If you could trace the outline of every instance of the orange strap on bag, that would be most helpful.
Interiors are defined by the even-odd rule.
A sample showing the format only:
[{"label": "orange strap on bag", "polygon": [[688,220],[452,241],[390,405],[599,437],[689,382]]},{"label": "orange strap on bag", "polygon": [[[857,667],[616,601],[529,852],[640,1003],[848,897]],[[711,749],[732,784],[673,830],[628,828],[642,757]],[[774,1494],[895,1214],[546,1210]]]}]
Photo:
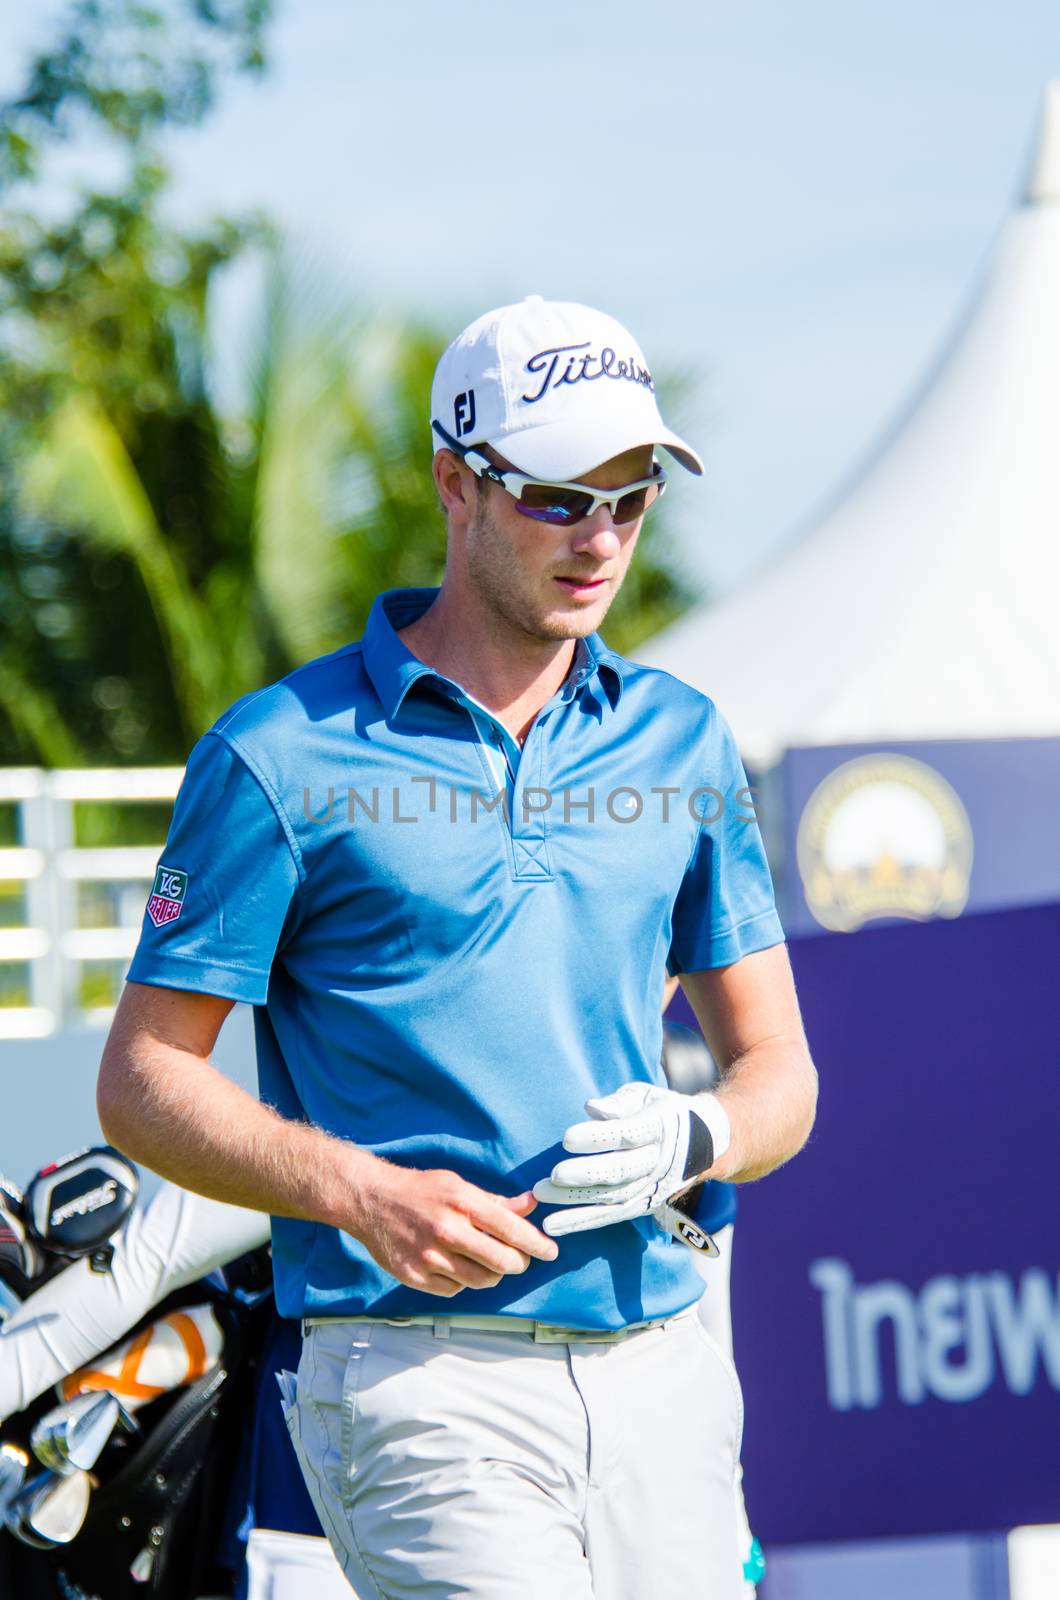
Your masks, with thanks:
[{"label": "orange strap on bag", "polygon": [[113,1348],[93,1364],[84,1367],[66,1377],[59,1386],[62,1398],[68,1400],[87,1391],[104,1390],[114,1394],[131,1412],[173,1390],[192,1383],[219,1364],[223,1348],[223,1333],[211,1306],[205,1305],[172,1311],[130,1339]]}]

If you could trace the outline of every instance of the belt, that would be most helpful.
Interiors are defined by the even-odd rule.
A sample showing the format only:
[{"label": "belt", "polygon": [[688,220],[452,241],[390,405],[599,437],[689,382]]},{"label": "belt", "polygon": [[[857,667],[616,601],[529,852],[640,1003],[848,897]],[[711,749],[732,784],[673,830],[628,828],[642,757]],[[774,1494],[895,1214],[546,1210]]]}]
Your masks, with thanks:
[{"label": "belt", "polygon": [[368,1316],[336,1317],[310,1317],[302,1320],[303,1337],[310,1327],[346,1324],[358,1325],[377,1324],[401,1327],[418,1326],[431,1327],[436,1338],[448,1338],[453,1330],[458,1333],[473,1332],[506,1333],[530,1335],[536,1343],[571,1343],[578,1342],[607,1343],[618,1342],[636,1333],[661,1328],[696,1311],[695,1304],[669,1316],[628,1325],[616,1330],[588,1330],[548,1324],[537,1320],[499,1315],[440,1315],[426,1314],[397,1318],[384,1318]]}]

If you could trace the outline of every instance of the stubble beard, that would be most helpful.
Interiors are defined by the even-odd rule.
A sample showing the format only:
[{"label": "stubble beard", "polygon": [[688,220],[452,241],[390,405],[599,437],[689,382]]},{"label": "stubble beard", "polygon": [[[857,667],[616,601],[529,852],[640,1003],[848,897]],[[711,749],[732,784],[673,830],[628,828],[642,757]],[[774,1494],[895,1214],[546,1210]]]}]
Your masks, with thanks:
[{"label": "stubble beard", "polygon": [[[600,626],[616,595],[622,580],[609,584],[606,604],[600,609],[594,606],[583,611],[560,610],[557,600],[553,599],[551,612],[547,592],[543,595],[521,571],[518,558],[490,515],[483,495],[479,501],[469,529],[468,552],[468,576],[477,593],[488,609],[509,629],[539,640],[560,641],[586,637]],[[544,575],[540,581],[547,586],[553,585],[552,575]]]}]

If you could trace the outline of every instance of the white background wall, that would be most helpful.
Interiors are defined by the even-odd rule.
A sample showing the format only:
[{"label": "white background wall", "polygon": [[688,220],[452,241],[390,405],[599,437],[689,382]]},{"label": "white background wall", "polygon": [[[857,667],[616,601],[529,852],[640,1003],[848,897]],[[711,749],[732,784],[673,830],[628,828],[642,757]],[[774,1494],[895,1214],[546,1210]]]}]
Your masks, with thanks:
[{"label": "white background wall", "polygon": [[[0,1042],[0,1085],[3,1089],[0,1116],[0,1170],[22,1185],[42,1166],[65,1153],[102,1139],[95,1111],[95,1082],[107,1031],[94,1028],[62,1033],[41,1039]],[[213,1057],[217,1066],[236,1081],[256,1093],[256,1074],[251,1007],[235,1006],[224,1025]],[[145,1174],[145,1187],[151,1189],[150,1176]]]}]

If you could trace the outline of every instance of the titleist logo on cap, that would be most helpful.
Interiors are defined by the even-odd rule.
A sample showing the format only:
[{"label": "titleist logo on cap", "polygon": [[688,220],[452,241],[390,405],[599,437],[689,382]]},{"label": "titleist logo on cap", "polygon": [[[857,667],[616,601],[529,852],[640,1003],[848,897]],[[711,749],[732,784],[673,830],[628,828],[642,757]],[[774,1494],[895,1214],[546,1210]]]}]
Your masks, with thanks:
[{"label": "titleist logo on cap", "polygon": [[[650,372],[631,357],[628,361],[620,359],[613,348],[605,346],[598,355],[589,350],[590,340],[577,344],[552,347],[537,352],[526,361],[525,370],[535,376],[543,374],[535,393],[522,393],[522,400],[530,405],[539,402],[551,389],[584,381],[594,381],[605,378],[635,382],[654,392],[654,386]],[[568,359],[557,377],[557,372],[565,355]],[[587,351],[579,356],[578,351]],[[595,363],[597,370],[591,370]]]}]

